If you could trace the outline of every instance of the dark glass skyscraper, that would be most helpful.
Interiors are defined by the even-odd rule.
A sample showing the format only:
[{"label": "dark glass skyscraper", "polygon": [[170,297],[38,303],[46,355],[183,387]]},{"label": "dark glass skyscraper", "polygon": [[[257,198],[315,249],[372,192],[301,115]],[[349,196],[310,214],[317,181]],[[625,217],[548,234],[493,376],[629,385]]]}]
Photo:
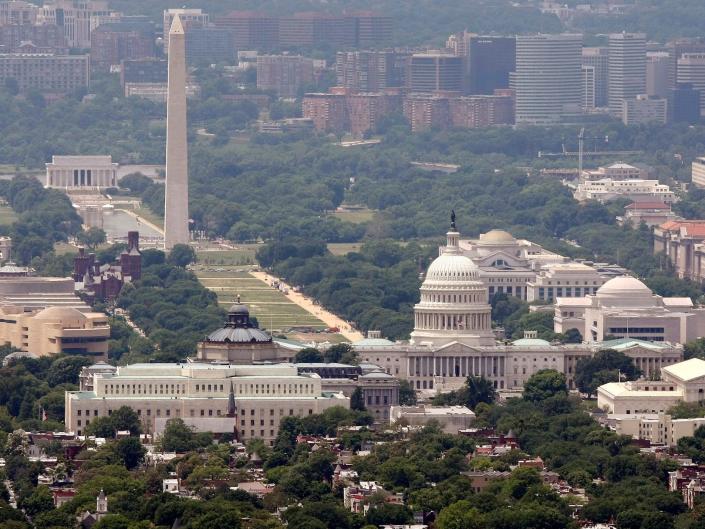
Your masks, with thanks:
[{"label": "dark glass skyscraper", "polygon": [[468,49],[468,90],[470,94],[493,94],[494,89],[509,88],[509,73],[515,71],[516,65],[516,37],[473,36],[469,38]]}]

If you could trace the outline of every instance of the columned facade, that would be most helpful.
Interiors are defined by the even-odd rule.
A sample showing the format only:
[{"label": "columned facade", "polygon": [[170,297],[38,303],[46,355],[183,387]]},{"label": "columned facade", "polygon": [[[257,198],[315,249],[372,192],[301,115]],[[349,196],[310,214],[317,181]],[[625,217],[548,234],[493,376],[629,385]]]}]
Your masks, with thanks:
[{"label": "columned facade", "polygon": [[430,265],[421,288],[421,300],[414,308],[415,316],[415,326],[411,336],[411,344],[440,346],[458,341],[471,346],[493,345],[494,341],[491,324],[491,307],[488,302],[487,289],[480,279],[478,267],[468,258],[462,255],[459,246],[460,235],[453,222],[451,229],[447,234],[447,246],[441,249],[441,255]]}]

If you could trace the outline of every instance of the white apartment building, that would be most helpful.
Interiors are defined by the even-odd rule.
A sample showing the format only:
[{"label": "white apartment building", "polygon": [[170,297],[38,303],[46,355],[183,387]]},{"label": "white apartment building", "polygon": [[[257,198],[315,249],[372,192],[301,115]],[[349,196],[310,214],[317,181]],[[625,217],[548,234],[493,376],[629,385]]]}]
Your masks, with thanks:
[{"label": "white apartment building", "polygon": [[117,187],[117,172],[119,164],[113,162],[111,155],[99,156],[61,156],[53,155],[51,163],[46,163],[46,177],[45,186],[52,188],[84,188]]},{"label": "white apartment building", "polygon": [[638,179],[622,180],[602,179],[604,180],[587,181],[579,183],[574,193],[575,199],[580,201],[595,200],[603,203],[619,198],[623,198],[635,201],[659,201],[667,203],[672,203],[676,201],[676,196],[670,189],[668,185],[662,184],[657,180],[646,180]]},{"label": "white apartment building", "polygon": [[698,358],[694,358],[665,367],[661,371],[661,380],[657,381],[643,380],[628,382],[614,382],[598,387],[598,407],[604,409],[613,414],[619,414],[630,415],[663,413],[679,402],[699,402],[705,400],[705,361]]},{"label": "white apartment building", "polygon": [[554,331],[561,334],[572,328],[578,329],[587,342],[602,342],[610,336],[617,338],[634,338],[643,340],[684,344],[689,341],[705,335],[705,308],[694,307],[692,300],[687,297],[678,297],[666,298],[656,295],[643,283],[634,277],[622,276],[607,281],[594,293],[581,298],[559,297],[555,303]]},{"label": "white apartment building", "polygon": [[599,287],[609,280],[608,276],[601,275],[596,269],[583,263],[570,262],[545,265],[538,273],[535,279],[527,284],[527,301],[550,301],[560,297],[582,297],[589,294],[596,294]]},{"label": "white apartment building", "polygon": [[113,370],[99,369],[90,377],[82,377],[82,390],[65,392],[65,423],[67,429],[81,435],[90,422],[99,417],[109,416],[113,411],[123,406],[128,406],[137,412],[147,433],[156,432],[159,419],[182,418],[205,431],[219,431],[228,417],[240,441],[259,438],[271,445],[276,437],[281,419],[285,416],[302,417],[320,413],[333,406],[349,407],[350,400],[341,393],[322,392],[320,376],[313,374],[298,374],[296,366],[291,364],[241,365],[194,363],[153,363],[122,366]]},{"label": "white apartment building", "polygon": [[692,170],[691,174],[692,180],[692,184],[698,187],[705,187],[705,157],[697,157],[692,163]]},{"label": "white apartment building", "polygon": [[68,46],[72,48],[91,48],[91,17],[106,17],[112,15],[107,0],[53,0],[43,6],[39,15],[39,21],[48,24],[53,24],[64,27],[64,32]]}]

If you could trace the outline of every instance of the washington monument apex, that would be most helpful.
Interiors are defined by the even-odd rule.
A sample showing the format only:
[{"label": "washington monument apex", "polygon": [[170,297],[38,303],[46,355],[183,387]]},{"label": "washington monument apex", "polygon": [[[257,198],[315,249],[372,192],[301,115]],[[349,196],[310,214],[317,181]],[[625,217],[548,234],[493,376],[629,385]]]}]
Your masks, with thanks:
[{"label": "washington monument apex", "polygon": [[169,33],[168,52],[167,136],[166,143],[166,175],[164,237],[166,250],[170,250],[177,244],[189,244],[188,213],[188,168],[186,100],[185,90],[186,80],[185,47],[185,32],[178,14],[173,20]]}]

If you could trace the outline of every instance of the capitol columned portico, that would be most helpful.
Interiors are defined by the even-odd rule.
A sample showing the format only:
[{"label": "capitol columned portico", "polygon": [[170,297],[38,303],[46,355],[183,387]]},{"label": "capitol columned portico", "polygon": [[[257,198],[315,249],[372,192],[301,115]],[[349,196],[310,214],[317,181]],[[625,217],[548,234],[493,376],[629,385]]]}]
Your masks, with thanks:
[{"label": "capitol columned portico", "polygon": [[601,343],[559,344],[539,339],[536,332],[528,331],[523,339],[499,343],[492,332],[491,307],[488,301],[488,286],[482,282],[478,266],[469,258],[463,255],[459,243],[460,236],[452,214],[446,245],[440,249],[440,254],[429,267],[420,290],[420,301],[414,307],[415,327],[408,342],[393,342],[374,335],[353,344],[361,360],[380,366],[389,374],[408,381],[417,390],[445,390],[460,387],[468,376],[480,376],[488,380],[499,390],[519,391],[533,374],[544,369],[552,369],[565,374],[569,388],[575,389],[575,371],[579,359],[592,356],[598,351],[606,348],[619,350],[631,358],[645,377],[656,376],[661,368],[679,362],[683,356],[683,347],[664,342],[656,343],[631,338]]},{"label": "capitol columned portico", "polygon": [[[454,212],[451,218],[451,227],[447,235],[447,244],[430,266],[420,290],[421,296],[420,302],[414,307],[415,317],[415,328],[411,335],[410,344],[429,345],[437,347],[458,341],[471,345],[492,345],[495,341],[491,326],[491,307],[488,302],[487,289],[480,279],[478,267],[468,258],[461,254],[459,246],[460,233],[457,231]],[[460,366],[447,364],[447,368],[453,372],[462,370]]]}]

